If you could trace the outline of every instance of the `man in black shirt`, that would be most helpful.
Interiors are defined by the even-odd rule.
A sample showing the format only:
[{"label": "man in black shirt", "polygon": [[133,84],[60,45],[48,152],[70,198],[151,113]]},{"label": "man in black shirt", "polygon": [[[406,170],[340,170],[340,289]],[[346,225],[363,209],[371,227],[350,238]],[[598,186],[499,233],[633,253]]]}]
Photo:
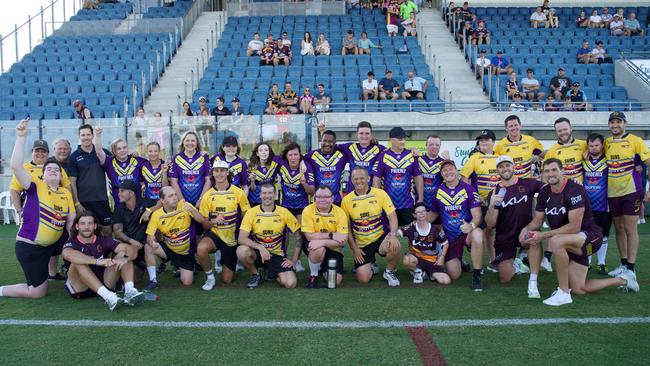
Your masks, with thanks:
[{"label": "man in black shirt", "polygon": [[138,251],[138,256],[134,262],[140,269],[145,269],[143,248],[146,241],[146,223],[152,210],[146,207],[143,200],[138,199],[137,195],[139,191],[139,187],[133,180],[127,179],[120,184],[119,191],[120,203],[116,208],[112,220],[112,226],[115,239],[132,246]]},{"label": "man in black shirt", "polygon": [[571,79],[565,75],[565,71],[561,66],[558,70],[558,74],[551,79],[550,84],[550,88],[552,89],[554,96],[556,100],[561,100],[564,95],[568,92],[572,83]]},{"label": "man in black shirt", "polygon": [[216,107],[212,109],[211,114],[211,115],[216,117],[221,116],[231,115],[231,113],[229,109],[224,105],[225,101],[223,97],[218,97],[216,100]]}]

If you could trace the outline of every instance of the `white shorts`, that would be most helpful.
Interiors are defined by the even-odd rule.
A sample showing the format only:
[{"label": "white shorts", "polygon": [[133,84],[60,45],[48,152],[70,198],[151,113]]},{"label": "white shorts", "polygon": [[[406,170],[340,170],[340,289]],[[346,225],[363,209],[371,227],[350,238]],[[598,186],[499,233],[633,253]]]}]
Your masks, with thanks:
[{"label": "white shorts", "polygon": [[397,33],[398,31],[398,27],[397,25],[389,24],[386,26],[387,28],[388,33]]}]

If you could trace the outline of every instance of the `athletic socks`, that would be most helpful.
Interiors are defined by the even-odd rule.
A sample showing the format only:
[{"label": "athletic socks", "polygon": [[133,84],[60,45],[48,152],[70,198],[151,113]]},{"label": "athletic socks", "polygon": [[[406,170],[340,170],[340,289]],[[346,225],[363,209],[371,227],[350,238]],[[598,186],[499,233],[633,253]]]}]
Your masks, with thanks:
[{"label": "athletic socks", "polygon": [[627,258],[621,258],[620,261],[622,266],[627,266],[628,262]]},{"label": "athletic socks", "polygon": [[157,281],[157,276],[156,267],[154,266],[148,266],[147,269],[148,274],[150,281],[158,282]]},{"label": "athletic socks", "polygon": [[481,278],[481,273],[482,269],[473,269],[473,277],[476,278]]},{"label": "athletic socks", "polygon": [[635,270],[635,263],[633,263],[627,262],[626,266],[628,270],[634,272]]},{"label": "athletic socks", "polygon": [[208,280],[215,280],[214,274],[212,270],[208,272],[205,272],[206,276]]},{"label": "athletic socks", "polygon": [[309,266],[310,270],[310,276],[318,276],[319,271],[321,266],[321,263],[315,263],[308,259]]},{"label": "athletic socks", "polygon": [[127,293],[131,292],[135,290],[134,283],[131,281],[124,283],[124,289],[125,293]]},{"label": "athletic socks", "polygon": [[3,291],[4,290],[4,286],[0,286],[0,297],[3,297],[4,296]]},{"label": "athletic socks", "polygon": [[533,274],[531,273],[529,277],[529,281],[537,281],[538,275],[539,274]]},{"label": "athletic socks", "polygon": [[107,289],[105,286],[102,286],[98,289],[97,294],[102,297],[105,301],[116,296],[116,294]]},{"label": "athletic socks", "polygon": [[553,252],[548,251],[544,251],[544,256],[547,260],[551,261],[552,253]]},{"label": "athletic socks", "polygon": [[603,240],[601,246],[597,252],[598,264],[600,265],[604,265],[606,260],[606,256],[608,247],[608,238],[603,238]]}]

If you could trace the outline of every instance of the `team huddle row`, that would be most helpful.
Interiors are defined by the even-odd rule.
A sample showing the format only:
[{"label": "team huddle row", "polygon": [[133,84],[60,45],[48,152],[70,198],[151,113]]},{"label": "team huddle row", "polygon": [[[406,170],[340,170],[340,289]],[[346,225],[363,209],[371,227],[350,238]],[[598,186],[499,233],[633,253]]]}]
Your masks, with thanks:
[{"label": "team huddle row", "polygon": [[[469,248],[473,270],[471,288],[481,292],[484,249],[488,251],[491,269],[499,272],[500,282],[509,282],[515,273],[529,272],[528,297],[540,298],[536,280],[541,265],[549,269],[551,256],[557,268],[558,290],[543,303],[556,306],[572,302],[570,292],[581,294],[616,285],[638,292],[634,267],[638,242],[636,222],[643,197],[639,165],[650,165],[650,152],[641,139],[625,132],[626,120],[624,113],[613,112],[608,123],[612,136],[591,135],[586,142],[572,138],[570,121],[563,117],[554,122],[559,142],[546,152],[536,139],[521,134],[521,121],[514,114],[504,120],[508,136],[496,143],[495,133],[485,129],[477,138],[477,147],[461,170],[440,152],[441,138],[429,135],[425,153],[405,149],[406,133],[401,127],[391,129],[389,149],[373,142],[371,123],[360,122],[357,129],[358,143],[337,144],[335,132],[323,131],[320,148],[302,155],[299,144],[289,144],[278,157],[267,143],[257,144],[248,163],[238,156],[239,148],[236,137],[226,137],[218,154],[211,158],[202,151],[195,133],[185,134],[178,153],[165,164],[154,141],[147,148],[149,161],[129,154],[126,142],[120,139],[111,145],[112,155],[101,148],[102,128],[85,125],[79,128],[80,145],[67,162],[69,189],[61,187],[64,171],[56,160],[48,160],[39,171],[28,172],[22,164],[28,121],[19,123],[12,165],[17,182],[24,191],[23,218],[17,237],[16,253],[28,283],[0,287],[0,296],[43,297],[47,292],[48,260],[60,251],[70,264],[65,287],[74,298],[101,295],[111,310],[123,304],[138,305],[145,296],[133,286],[134,265],[145,269],[150,279],[144,290],[157,288],[156,258],[170,262],[179,269],[181,282],[189,286],[198,267],[207,274],[203,289],[212,290],[216,283],[210,254],[216,252],[224,283],[232,282],[239,264],[251,272],[247,287],[259,287],[264,277],[290,289],[297,285],[295,268],[303,251],[308,257],[310,276],[306,287],[316,288],[320,276],[328,277],[327,262],[336,263],[336,284],[341,282],[343,274],[343,246],[348,246],[354,259],[356,281],[363,283],[372,280],[377,253],[387,261],[383,277],[391,287],[400,285],[396,270],[399,260],[411,270],[415,284],[427,277],[443,285],[460,279],[464,248]],[[612,216],[622,263],[608,279],[586,280],[589,257],[605,248]],[[109,202],[99,184],[105,175],[110,181],[115,211],[111,212]],[[296,247],[290,258],[285,239],[289,232],[294,232]],[[120,276],[124,283],[124,299],[111,290]],[[342,195],[342,178],[346,165],[350,172],[345,195]],[[534,166],[543,159],[541,181],[534,178]],[[403,257],[399,237],[408,238],[408,253]],[[550,231],[539,231],[546,218]]]}]

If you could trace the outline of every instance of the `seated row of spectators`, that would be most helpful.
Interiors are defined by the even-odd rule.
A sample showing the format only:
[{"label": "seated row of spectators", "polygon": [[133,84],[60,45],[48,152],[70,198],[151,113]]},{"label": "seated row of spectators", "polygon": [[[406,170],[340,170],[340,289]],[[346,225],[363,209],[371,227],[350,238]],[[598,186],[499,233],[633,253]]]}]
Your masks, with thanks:
[{"label": "seated row of spectators", "polygon": [[587,16],[585,12],[581,11],[575,22],[579,28],[610,29],[611,35],[632,36],[638,35],[643,37],[644,31],[634,12],[630,13],[626,20],[623,9],[618,9],[617,13],[613,15],[609,13],[609,9],[605,7],[600,15],[597,9],[593,10],[591,15]]},{"label": "seated row of spectators", "polygon": [[550,8],[547,1],[545,1],[543,6],[538,6],[535,11],[531,15],[529,19],[532,27],[537,28],[544,26],[546,28],[559,28],[559,19],[554,8]]},{"label": "seated row of spectators", "polygon": [[596,64],[609,63],[613,62],[612,58],[608,55],[604,47],[603,41],[599,40],[596,41],[596,47],[590,50],[589,42],[584,40],[581,48],[577,50],[576,58],[577,62],[587,64],[592,63]]},{"label": "seated row of spectators", "polygon": [[383,79],[377,81],[372,71],[368,72],[367,79],[362,82],[362,100],[398,100],[398,98],[405,100],[424,100],[426,96],[426,90],[429,86],[428,81],[415,75],[415,72],[409,71],[402,87],[397,80],[393,79],[393,75],[391,70],[387,70]]},{"label": "seated row of spectators", "polygon": [[278,84],[273,84],[271,89],[267,97],[267,106],[264,113],[275,115],[304,113],[305,114],[311,114],[315,112],[325,112],[329,111],[329,105],[332,100],[331,95],[325,91],[325,86],[319,83],[317,93],[311,94],[311,88],[307,87],[303,88],[303,94],[299,98],[296,92],[292,88],[291,82],[286,82],[284,91],[280,92]]}]

